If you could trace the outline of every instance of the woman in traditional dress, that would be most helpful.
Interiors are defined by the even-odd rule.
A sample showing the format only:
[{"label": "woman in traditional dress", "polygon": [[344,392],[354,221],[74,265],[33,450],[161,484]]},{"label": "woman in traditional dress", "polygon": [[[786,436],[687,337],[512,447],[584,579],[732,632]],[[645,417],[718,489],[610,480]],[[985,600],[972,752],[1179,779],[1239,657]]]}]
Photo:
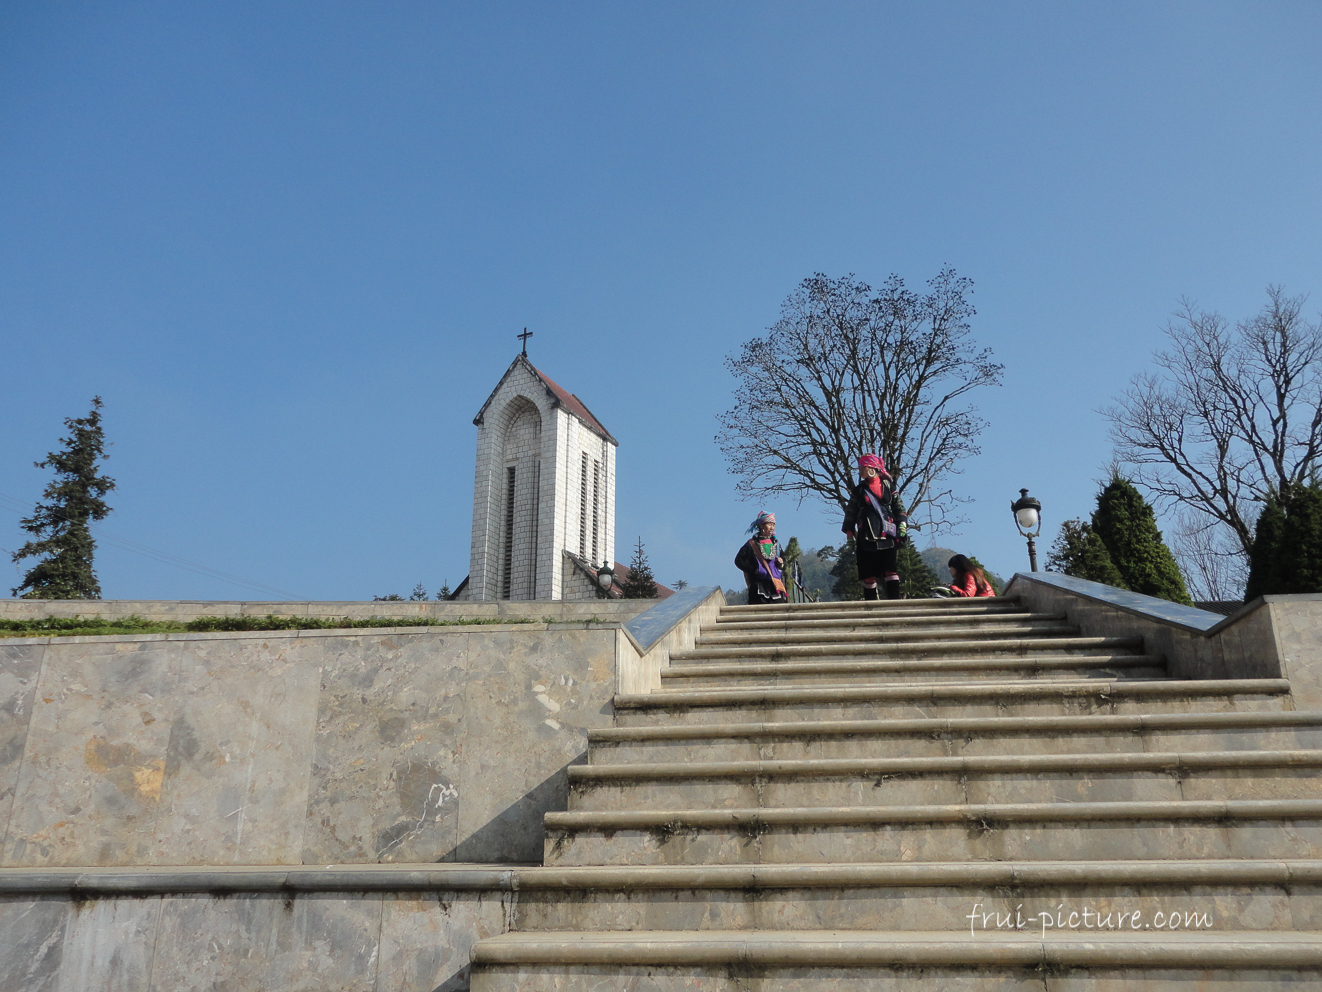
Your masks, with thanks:
[{"label": "woman in traditional dress", "polygon": [[775,537],[775,514],[761,512],[750,526],[747,532],[753,536],[742,545],[735,559],[735,565],[744,572],[748,588],[748,604],[753,605],[787,601],[786,589],[783,579],[784,562],[780,547]]},{"label": "woman in traditional dress", "polygon": [[864,600],[879,600],[879,581],[884,583],[886,599],[900,599],[900,583],[897,563],[898,545],[907,538],[907,515],[895,490],[894,481],[886,471],[884,461],[875,454],[863,454],[858,461],[861,479],[852,491],[842,530],[854,539],[859,577],[863,585]]}]

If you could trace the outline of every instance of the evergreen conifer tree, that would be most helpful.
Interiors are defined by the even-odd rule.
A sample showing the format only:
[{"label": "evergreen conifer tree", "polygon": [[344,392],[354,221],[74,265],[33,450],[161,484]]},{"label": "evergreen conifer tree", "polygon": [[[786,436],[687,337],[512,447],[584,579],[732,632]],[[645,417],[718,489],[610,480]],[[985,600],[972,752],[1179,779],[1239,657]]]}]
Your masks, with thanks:
[{"label": "evergreen conifer tree", "polygon": [[1133,591],[1187,605],[1192,605],[1176,562],[1156,525],[1153,509],[1129,481],[1116,475],[1098,496],[1097,508],[1093,515],[1092,530],[1105,546],[1125,585]]},{"label": "evergreen conifer tree", "polygon": [[1090,580],[1124,589],[1128,588],[1124,579],[1114,563],[1106,546],[1090,524],[1079,519],[1062,522],[1060,533],[1048,553],[1047,570]]},{"label": "evergreen conifer tree", "polygon": [[858,569],[855,545],[853,538],[848,538],[836,554],[835,563],[829,574],[836,579],[832,587],[832,592],[836,599],[842,601],[863,600],[863,587],[858,575]]},{"label": "evergreen conifer tree", "polygon": [[53,468],[57,477],[44,490],[45,503],[38,503],[32,516],[19,521],[24,530],[35,536],[11,556],[15,563],[30,557],[40,558],[27,572],[21,584],[10,593],[33,599],[101,599],[101,589],[93,568],[95,545],[88,523],[104,519],[112,510],[102,498],[115,488],[114,479],[98,474],[98,463],[106,458],[101,416],[102,400],[95,396],[88,417],[64,419],[71,435],[61,439],[64,449],[49,453],[45,461],[34,463],[39,468]]},{"label": "evergreen conifer tree", "polygon": [[1250,551],[1250,569],[1244,596],[1246,602],[1263,595],[1279,592],[1282,584],[1279,568],[1286,523],[1286,516],[1280,495],[1274,491],[1269,496],[1256,523],[1255,538]]},{"label": "evergreen conifer tree", "polygon": [[1245,594],[1246,601],[1265,594],[1322,592],[1322,485],[1314,484],[1289,486],[1283,493],[1270,495],[1258,520],[1250,558],[1250,572]]},{"label": "evergreen conifer tree", "polygon": [[897,565],[900,576],[900,589],[902,598],[928,598],[931,594],[931,589],[935,586],[943,584],[940,578],[935,572],[923,559],[921,554],[910,541],[906,541],[898,548]]},{"label": "evergreen conifer tree", "polygon": [[629,574],[622,584],[622,599],[649,599],[656,598],[658,593],[656,582],[644,551],[643,543],[639,537],[634,556],[630,564]]}]

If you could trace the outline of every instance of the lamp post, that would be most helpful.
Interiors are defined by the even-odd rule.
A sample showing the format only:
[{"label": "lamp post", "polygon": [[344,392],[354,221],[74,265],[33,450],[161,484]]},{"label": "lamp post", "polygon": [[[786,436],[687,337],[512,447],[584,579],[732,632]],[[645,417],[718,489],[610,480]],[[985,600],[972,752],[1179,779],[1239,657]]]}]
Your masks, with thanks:
[{"label": "lamp post", "polygon": [[600,592],[603,598],[608,598],[610,590],[613,584],[615,577],[613,570],[608,563],[604,563],[597,571],[596,579],[599,587]]},{"label": "lamp post", "polygon": [[1018,530],[1027,540],[1031,571],[1038,571],[1034,538],[1040,535],[1041,523],[1041,505],[1038,500],[1028,495],[1028,489],[1020,489],[1021,498],[1011,504],[1011,508]]}]

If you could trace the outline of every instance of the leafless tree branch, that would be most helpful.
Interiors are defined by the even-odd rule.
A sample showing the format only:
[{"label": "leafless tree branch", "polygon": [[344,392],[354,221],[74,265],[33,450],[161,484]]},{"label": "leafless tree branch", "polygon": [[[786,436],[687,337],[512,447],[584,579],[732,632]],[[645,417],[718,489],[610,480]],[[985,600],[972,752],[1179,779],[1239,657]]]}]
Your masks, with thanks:
[{"label": "leafless tree branch", "polygon": [[851,275],[835,280],[819,273],[804,281],[783,303],[781,319],[762,337],[751,340],[725,362],[736,380],[735,406],[719,416],[718,442],[748,499],[783,494],[846,506],[859,452],[882,453],[912,516],[921,508],[940,532],[957,524],[952,515],[962,499],[941,480],[957,472],[960,461],[980,452],[975,440],[985,426],[975,407],[962,405],[965,394],[981,386],[1000,384],[1003,366],[992,362],[990,349],[978,350],[970,338],[971,282],[948,268],[929,281],[927,294],[912,293],[894,274],[876,291]]},{"label": "leafless tree branch", "polygon": [[1176,551],[1188,576],[1205,591],[1243,581],[1257,516],[1268,494],[1314,477],[1322,444],[1322,322],[1308,323],[1301,315],[1305,297],[1289,297],[1275,286],[1267,288],[1268,302],[1258,314],[1230,329],[1224,318],[1185,299],[1165,330],[1170,347],[1153,356],[1160,372],[1139,374],[1114,404],[1101,412],[1110,419],[1117,457],[1158,502],[1183,510]]}]

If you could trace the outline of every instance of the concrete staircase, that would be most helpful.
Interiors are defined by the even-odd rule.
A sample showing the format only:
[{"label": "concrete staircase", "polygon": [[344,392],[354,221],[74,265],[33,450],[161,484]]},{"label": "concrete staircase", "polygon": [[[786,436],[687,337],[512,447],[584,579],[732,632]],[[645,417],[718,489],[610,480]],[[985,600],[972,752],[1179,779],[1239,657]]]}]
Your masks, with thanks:
[{"label": "concrete staircase", "polygon": [[673,654],[659,694],[616,697],[616,727],[590,734],[588,765],[571,767],[569,810],[546,815],[545,878],[511,909],[511,932],[474,946],[473,990],[708,990],[949,989],[1296,988],[1322,982],[1322,712],[1295,712],[1285,680],[1177,681],[1138,639],[1081,636],[1064,616],[1031,614],[1009,599],[727,607],[690,651]]}]

